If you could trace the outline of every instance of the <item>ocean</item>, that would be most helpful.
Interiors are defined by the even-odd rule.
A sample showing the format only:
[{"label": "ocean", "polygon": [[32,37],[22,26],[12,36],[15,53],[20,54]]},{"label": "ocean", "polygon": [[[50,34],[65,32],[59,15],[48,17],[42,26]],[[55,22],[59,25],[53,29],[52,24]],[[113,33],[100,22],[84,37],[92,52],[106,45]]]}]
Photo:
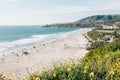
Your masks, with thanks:
[{"label": "ocean", "polygon": [[64,37],[67,33],[69,33],[73,31],[80,30],[80,28],[53,28],[38,26],[0,26],[0,52],[2,52],[16,48],[19,48],[20,47],[32,45],[38,43],[42,43],[56,39],[60,37]]}]

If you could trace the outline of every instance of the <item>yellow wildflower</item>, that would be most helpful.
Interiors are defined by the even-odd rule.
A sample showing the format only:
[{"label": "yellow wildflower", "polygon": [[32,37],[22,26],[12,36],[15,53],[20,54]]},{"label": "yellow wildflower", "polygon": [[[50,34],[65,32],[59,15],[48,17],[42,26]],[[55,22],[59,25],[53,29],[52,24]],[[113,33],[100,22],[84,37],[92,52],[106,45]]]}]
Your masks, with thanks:
[{"label": "yellow wildflower", "polygon": [[120,62],[120,58],[117,58],[116,62]]},{"label": "yellow wildflower", "polygon": [[97,59],[100,60],[100,56],[98,55],[94,57]]},{"label": "yellow wildflower", "polygon": [[119,80],[120,80],[120,78],[116,79]]},{"label": "yellow wildflower", "polygon": [[39,76],[38,78],[37,76],[35,80],[40,80]]},{"label": "yellow wildflower", "polygon": [[120,62],[118,62],[118,65],[120,65]]},{"label": "yellow wildflower", "polygon": [[88,75],[91,77],[94,77],[94,72],[92,72]]},{"label": "yellow wildflower", "polygon": [[20,80],[27,80],[25,77],[21,77]]},{"label": "yellow wildflower", "polygon": [[118,63],[114,64],[117,66],[118,66]]},{"label": "yellow wildflower", "polygon": [[117,73],[120,74],[120,69],[119,70],[118,68]]},{"label": "yellow wildflower", "polygon": [[86,70],[90,67],[86,66],[85,65],[84,70]]},{"label": "yellow wildflower", "polygon": [[2,73],[1,78],[4,79],[5,77],[4,73],[3,75]]},{"label": "yellow wildflower", "polygon": [[56,73],[54,71],[53,76],[56,77]]},{"label": "yellow wildflower", "polygon": [[108,58],[109,56],[109,54],[105,54],[105,58]]},{"label": "yellow wildflower", "polygon": [[114,75],[114,71],[111,70],[109,73],[109,75],[113,76]]},{"label": "yellow wildflower", "polygon": [[71,70],[70,66],[69,68],[68,66],[67,71],[70,72]]}]

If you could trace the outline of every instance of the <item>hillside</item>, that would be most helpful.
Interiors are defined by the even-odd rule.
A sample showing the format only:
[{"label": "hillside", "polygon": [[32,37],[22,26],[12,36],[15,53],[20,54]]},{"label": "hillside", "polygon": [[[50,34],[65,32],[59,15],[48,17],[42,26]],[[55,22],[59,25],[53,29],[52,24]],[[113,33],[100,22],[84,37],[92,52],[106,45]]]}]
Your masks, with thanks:
[{"label": "hillside", "polygon": [[114,24],[116,22],[120,22],[120,15],[94,15],[96,16],[92,16],[84,18],[76,22],[78,24],[88,24],[86,23],[91,24]]},{"label": "hillside", "polygon": [[108,25],[113,24],[116,22],[120,22],[120,15],[93,15],[95,16],[90,16],[77,21],[70,23],[60,23],[62,24],[58,23],[49,25],[45,25],[44,27],[67,27],[71,28],[72,27],[73,28],[78,27],[82,28],[87,27],[92,27],[101,26],[103,24],[110,24]]}]

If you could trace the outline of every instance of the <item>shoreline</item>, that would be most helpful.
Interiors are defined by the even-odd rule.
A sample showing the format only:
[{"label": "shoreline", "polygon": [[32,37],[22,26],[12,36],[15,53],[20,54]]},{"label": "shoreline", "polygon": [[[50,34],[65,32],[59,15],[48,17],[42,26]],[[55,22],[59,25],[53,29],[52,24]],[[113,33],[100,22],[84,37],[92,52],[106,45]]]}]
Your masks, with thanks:
[{"label": "shoreline", "polygon": [[[1,54],[6,53],[4,54],[15,51],[19,49],[23,49],[28,47],[40,44],[40,45],[54,42],[55,41],[65,37],[73,33],[79,32],[80,31],[85,29],[87,28],[81,28],[81,29],[73,31],[63,33],[59,34],[60,33],[56,34],[51,34],[53,35],[59,35],[60,37],[55,38],[48,40],[43,41],[41,42],[42,41],[33,43],[25,44],[20,46],[12,47],[6,50],[0,52],[0,57],[1,55]],[[53,36],[55,37],[57,36]],[[64,36],[63,37],[63,35],[64,35]]]},{"label": "shoreline", "polygon": [[29,54],[22,54],[24,49],[24,48],[17,49],[15,50],[9,51],[3,54],[1,54],[0,59],[0,65],[3,65],[1,66],[0,67],[0,72],[9,73],[14,73],[17,78],[21,77],[22,76],[28,76],[26,71],[26,67],[27,68],[32,72],[39,70],[42,70],[43,67],[48,67],[48,68],[52,66],[53,61],[60,63],[61,59],[66,59],[68,60],[72,58],[83,57],[88,51],[86,50],[86,46],[88,42],[88,41],[84,36],[83,34],[86,34],[89,30],[90,32],[91,28],[86,28],[81,31],[77,31],[70,33],[68,33],[65,37],[59,38],[55,40],[41,44],[37,44],[30,46],[25,47],[25,48]]},{"label": "shoreline", "polygon": [[[19,40],[12,41],[12,43],[15,43],[22,40],[25,40],[25,39],[32,39],[32,38],[37,38],[37,37],[39,38],[38,36],[42,36],[45,37],[45,38],[42,39],[37,41],[31,42],[31,43],[25,43],[25,44],[20,45],[17,43],[17,45],[14,44],[14,45],[13,44],[10,44],[10,42],[7,43],[14,46],[13,47],[10,47],[8,49],[2,50],[0,51],[0,53],[8,52],[9,51],[9,52],[21,48],[32,46],[37,44],[46,44],[46,43],[49,43],[56,40],[56,39],[59,39],[62,38],[70,34],[80,30],[79,31],[85,28],[80,28],[78,30],[74,30],[69,32],[60,32],[60,33],[55,33],[55,34],[46,34],[44,35],[44,34],[43,35],[41,34],[41,35],[33,35],[30,37],[29,38],[24,38]],[[22,43],[22,42],[19,42],[19,43]],[[65,35],[63,36],[63,35]],[[58,37],[58,36],[60,36]],[[51,37],[53,37],[51,38]],[[4,45],[4,44],[2,43]],[[14,45],[15,45],[15,46]]]}]

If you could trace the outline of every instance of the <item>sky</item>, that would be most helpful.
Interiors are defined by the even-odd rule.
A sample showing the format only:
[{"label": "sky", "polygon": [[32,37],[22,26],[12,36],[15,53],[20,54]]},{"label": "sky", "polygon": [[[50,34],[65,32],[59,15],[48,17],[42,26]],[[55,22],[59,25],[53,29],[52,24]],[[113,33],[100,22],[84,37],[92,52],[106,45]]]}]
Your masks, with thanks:
[{"label": "sky", "polygon": [[56,23],[60,23],[73,22],[83,18],[86,17],[94,15],[101,15],[106,14],[104,15],[111,14],[120,14],[120,0],[0,0],[0,25],[42,25]]}]

